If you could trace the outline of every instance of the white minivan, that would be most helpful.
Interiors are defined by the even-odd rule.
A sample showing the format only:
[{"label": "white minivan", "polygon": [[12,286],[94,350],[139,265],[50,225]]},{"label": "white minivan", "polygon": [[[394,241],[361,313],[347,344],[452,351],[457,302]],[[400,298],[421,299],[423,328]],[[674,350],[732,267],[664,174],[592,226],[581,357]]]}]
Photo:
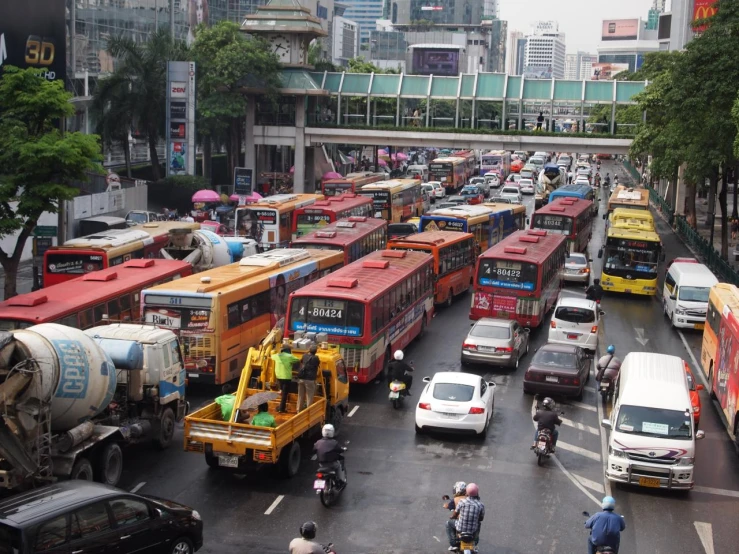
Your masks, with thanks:
[{"label": "white minivan", "polygon": [[603,419],[602,426],[610,430],[608,459],[605,474],[610,481],[656,488],[681,489],[692,489],[694,481],[695,440],[704,438],[704,433],[695,429],[693,414],[684,361],[677,356],[642,352],[630,352],[624,359],[617,379],[610,419]]},{"label": "white minivan", "polygon": [[683,328],[703,329],[705,324],[709,293],[712,286],[718,283],[718,279],[704,264],[677,262],[670,266],[665,277],[663,289],[663,307],[665,315],[669,318],[673,326]]},{"label": "white minivan", "polygon": [[429,170],[427,165],[422,165],[409,165],[406,170],[406,174],[410,179],[415,175],[420,175],[423,182],[427,181],[429,177]]}]

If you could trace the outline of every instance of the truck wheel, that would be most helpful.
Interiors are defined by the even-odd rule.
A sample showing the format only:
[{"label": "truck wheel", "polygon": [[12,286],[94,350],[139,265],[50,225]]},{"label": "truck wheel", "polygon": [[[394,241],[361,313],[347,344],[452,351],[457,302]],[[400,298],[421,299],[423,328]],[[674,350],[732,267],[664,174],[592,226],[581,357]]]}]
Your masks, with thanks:
[{"label": "truck wheel", "polygon": [[104,447],[97,461],[97,468],[96,480],[101,483],[111,486],[116,486],[121,477],[123,461],[121,447],[116,443],[110,443]]},{"label": "truck wheel", "polygon": [[205,460],[207,465],[212,469],[219,469],[219,462],[217,456],[214,455],[206,452],[205,455]]},{"label": "truck wheel", "polygon": [[174,413],[170,407],[165,408],[158,421],[154,421],[152,426],[154,443],[159,449],[167,449],[171,443],[174,434],[175,426],[175,418]]},{"label": "truck wheel", "polygon": [[75,463],[70,474],[70,479],[75,479],[89,481],[93,481],[94,477],[92,465],[88,459],[84,458],[79,458]]},{"label": "truck wheel", "polygon": [[301,449],[298,441],[294,441],[290,444],[285,446],[282,450],[279,460],[279,470],[283,477],[289,478],[295,476],[299,471],[301,460]]}]

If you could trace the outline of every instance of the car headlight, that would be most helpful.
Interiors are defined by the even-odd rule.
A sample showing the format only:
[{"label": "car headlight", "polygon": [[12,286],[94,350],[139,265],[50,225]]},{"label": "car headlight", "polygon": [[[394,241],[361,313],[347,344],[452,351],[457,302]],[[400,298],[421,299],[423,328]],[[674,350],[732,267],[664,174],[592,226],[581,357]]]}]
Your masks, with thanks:
[{"label": "car headlight", "polygon": [[694,461],[694,457],[687,456],[683,456],[685,457],[680,458],[678,464],[676,465],[683,466],[688,466],[693,465]]},{"label": "car headlight", "polygon": [[678,315],[684,315],[686,314],[686,310],[681,308],[676,308],[675,313]]},{"label": "car headlight", "polygon": [[201,521],[201,517],[198,511],[194,510],[193,509],[191,514],[193,519],[200,521]]},{"label": "car headlight", "polygon": [[618,449],[610,448],[609,449],[609,453],[615,457],[620,457],[625,458],[626,456],[624,451]]}]

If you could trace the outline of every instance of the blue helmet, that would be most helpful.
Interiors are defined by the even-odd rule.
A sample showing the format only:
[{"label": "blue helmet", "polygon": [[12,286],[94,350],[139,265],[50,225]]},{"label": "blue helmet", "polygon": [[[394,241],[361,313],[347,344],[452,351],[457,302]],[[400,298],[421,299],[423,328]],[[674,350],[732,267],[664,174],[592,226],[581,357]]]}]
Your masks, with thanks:
[{"label": "blue helmet", "polygon": [[613,355],[615,352],[615,346],[613,345],[609,345],[607,348],[607,353],[611,355]]},{"label": "blue helmet", "polygon": [[611,496],[607,496],[602,499],[602,501],[601,506],[603,510],[607,510],[611,511],[615,509],[615,503],[616,503],[615,499]]}]

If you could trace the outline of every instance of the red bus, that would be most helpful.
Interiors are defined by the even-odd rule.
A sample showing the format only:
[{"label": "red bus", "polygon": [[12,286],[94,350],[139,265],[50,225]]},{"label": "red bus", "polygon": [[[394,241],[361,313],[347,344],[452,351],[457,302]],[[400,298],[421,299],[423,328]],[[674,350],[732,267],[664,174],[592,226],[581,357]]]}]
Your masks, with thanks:
[{"label": "red bus", "polygon": [[377,375],[384,371],[395,350],[404,348],[415,338],[422,335],[433,314],[433,256],[420,252],[383,250],[375,252],[293,292],[290,296],[285,325],[288,333],[305,332],[327,333],[329,342],[339,345],[353,383],[371,383]]},{"label": "red bus", "polygon": [[478,259],[475,274],[474,292],[469,318],[475,320],[485,317],[512,319],[527,327],[536,327],[541,324],[546,313],[555,305],[562,286],[562,275],[568,245],[564,236],[540,230],[527,230],[514,233],[483,253]]},{"label": "red bus", "polygon": [[161,250],[169,244],[171,229],[200,229],[199,223],[172,221],[170,222],[154,222],[133,226],[127,229],[114,229],[66,241],[63,245],[50,248],[44,255],[43,282],[45,287],[65,282],[87,273],[122,264],[128,260],[140,258],[158,258]]},{"label": "red bus", "polygon": [[320,230],[312,231],[293,241],[291,248],[302,248],[343,251],[344,255],[344,264],[347,265],[372,252],[386,248],[388,222],[383,219],[368,218],[361,216],[353,216],[327,225]]},{"label": "red bus", "polygon": [[373,199],[353,193],[343,193],[343,194],[322,200],[317,201],[311,205],[298,208],[294,211],[292,234],[292,239],[294,240],[312,231],[324,228],[327,224],[354,216],[372,217],[373,213]]},{"label": "red bus", "polygon": [[433,256],[435,281],[434,290],[434,299],[436,304],[445,304],[448,308],[453,303],[453,297],[467,292],[471,287],[476,255],[476,249],[475,236],[470,233],[461,233],[457,231],[426,231],[402,238],[389,240],[388,248],[392,250],[407,250],[427,252]]},{"label": "red bus", "polygon": [[345,177],[339,178],[329,179],[322,181],[322,194],[327,197],[332,197],[347,192],[357,193],[362,186],[385,179],[385,173],[360,172],[347,174]]},{"label": "red bus", "polygon": [[591,238],[594,215],[592,209],[593,203],[589,200],[566,197],[558,199],[535,211],[532,217],[530,228],[548,231],[552,234],[560,234],[567,237],[568,248],[569,252],[584,252]]},{"label": "red bus", "polygon": [[43,323],[56,323],[84,330],[91,327],[113,321],[130,322],[140,320],[140,310],[141,290],[192,274],[192,267],[189,263],[177,260],[151,259],[134,259],[112,268],[91,272],[62,283],[29,293],[16,296],[0,303],[0,330],[20,329]]},{"label": "red bus", "polygon": [[465,160],[465,170],[467,181],[472,176],[479,172],[479,168],[477,162],[477,157],[474,151],[470,150],[466,150],[451,154],[450,157],[456,157],[461,158]]}]

